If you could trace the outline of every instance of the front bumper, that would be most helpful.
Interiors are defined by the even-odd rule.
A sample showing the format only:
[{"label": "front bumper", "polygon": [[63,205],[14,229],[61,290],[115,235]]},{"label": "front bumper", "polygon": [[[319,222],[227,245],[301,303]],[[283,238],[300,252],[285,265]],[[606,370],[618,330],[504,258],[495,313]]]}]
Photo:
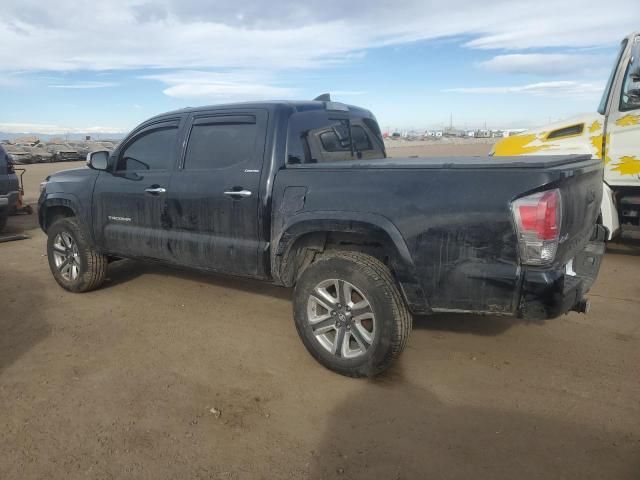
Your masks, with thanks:
[{"label": "front bumper", "polygon": [[562,269],[529,269],[525,271],[521,292],[521,298],[518,313],[519,317],[531,320],[550,319],[579,308],[584,296],[592,286],[598,274],[602,258],[605,252],[606,229],[596,224],[592,237],[583,250],[576,255],[569,264]]}]

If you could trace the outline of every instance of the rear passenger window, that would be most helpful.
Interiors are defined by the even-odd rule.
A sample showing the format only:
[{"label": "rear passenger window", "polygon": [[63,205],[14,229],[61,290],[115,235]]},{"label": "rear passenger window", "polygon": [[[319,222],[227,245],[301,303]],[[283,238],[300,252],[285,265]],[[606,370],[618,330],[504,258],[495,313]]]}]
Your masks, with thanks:
[{"label": "rear passenger window", "polygon": [[253,157],[255,150],[255,144],[257,137],[257,123],[242,123],[232,124],[216,123],[214,124],[197,124],[193,126],[190,134],[184,166],[185,170],[206,169],[219,169],[245,162]]},{"label": "rear passenger window", "polygon": [[116,170],[120,172],[127,171],[160,170],[171,169],[175,161],[176,153],[177,127],[167,127],[145,132],[124,148],[119,157]]},{"label": "rear passenger window", "polygon": [[374,119],[356,117],[342,118],[333,118],[326,110],[312,110],[295,113],[290,118],[287,145],[287,163],[292,164],[317,163],[366,159],[377,159],[386,157],[383,141],[377,123]]}]

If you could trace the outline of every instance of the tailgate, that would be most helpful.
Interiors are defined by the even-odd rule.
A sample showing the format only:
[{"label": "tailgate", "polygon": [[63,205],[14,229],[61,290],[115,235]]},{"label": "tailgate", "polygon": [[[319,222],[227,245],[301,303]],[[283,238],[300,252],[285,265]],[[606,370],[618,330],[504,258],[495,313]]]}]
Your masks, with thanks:
[{"label": "tailgate", "polygon": [[593,160],[586,162],[581,162],[572,168],[570,166],[556,167],[563,170],[558,186],[560,190],[562,199],[562,218],[560,234],[560,241],[555,261],[559,264],[564,265],[572,259],[585,248],[591,237],[594,229],[594,225],[599,217],[603,192],[603,166],[601,160]]}]

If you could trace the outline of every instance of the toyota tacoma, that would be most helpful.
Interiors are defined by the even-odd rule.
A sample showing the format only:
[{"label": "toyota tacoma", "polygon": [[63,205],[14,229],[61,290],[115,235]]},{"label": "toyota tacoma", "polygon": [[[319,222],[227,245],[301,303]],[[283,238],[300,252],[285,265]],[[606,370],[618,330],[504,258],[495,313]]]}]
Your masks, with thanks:
[{"label": "toyota tacoma", "polygon": [[258,279],[293,288],[293,315],[298,334],[311,355],[326,367],[347,376],[371,376],[384,371],[407,345],[414,315],[448,312],[507,315],[528,319],[549,319],[571,311],[586,311],[588,303],[584,296],[597,276],[604,249],[604,229],[597,224],[602,194],[603,164],[589,155],[521,157],[388,158],[377,121],[368,110],[335,102],[325,96],[316,101],[248,103],[186,109],[159,115],[138,125],[113,151],[90,152],[86,168],[64,171],[46,178],[39,200],[39,223],[47,235],[48,262],[55,281],[71,292],[86,292],[101,286],[110,261],[121,258],[155,261],[196,269]]}]

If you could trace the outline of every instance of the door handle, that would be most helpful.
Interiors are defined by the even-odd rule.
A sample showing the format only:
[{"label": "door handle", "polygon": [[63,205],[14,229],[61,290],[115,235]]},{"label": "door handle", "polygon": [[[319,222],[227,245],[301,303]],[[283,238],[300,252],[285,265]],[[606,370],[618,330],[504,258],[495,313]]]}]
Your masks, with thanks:
[{"label": "door handle", "polygon": [[240,190],[238,191],[227,191],[223,192],[225,195],[230,196],[236,198],[241,198],[248,197],[252,195],[252,192],[247,190]]},{"label": "door handle", "polygon": [[155,195],[166,193],[166,189],[162,187],[150,187],[145,189],[145,192],[150,194]]}]

